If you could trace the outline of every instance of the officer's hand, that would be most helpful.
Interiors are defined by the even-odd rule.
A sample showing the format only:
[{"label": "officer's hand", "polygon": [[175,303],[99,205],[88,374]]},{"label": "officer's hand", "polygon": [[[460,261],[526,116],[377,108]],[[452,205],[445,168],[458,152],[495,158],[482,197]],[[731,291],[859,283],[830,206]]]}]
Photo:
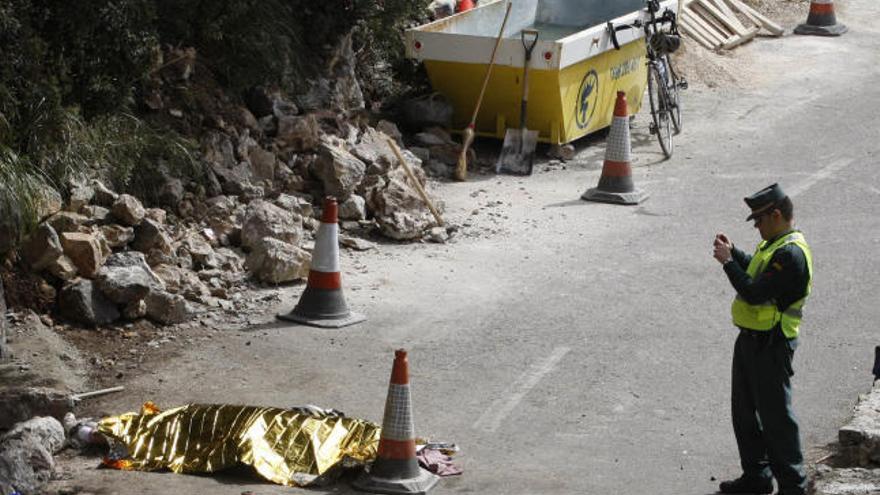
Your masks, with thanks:
[{"label": "officer's hand", "polygon": [[724,264],[732,260],[731,250],[731,246],[717,239],[716,240],[713,252],[713,257],[720,262],[718,263]]},{"label": "officer's hand", "polygon": [[718,233],[715,238],[715,244],[716,246],[720,244],[727,246],[727,248],[732,250],[733,246],[732,243],[727,236],[723,233]]}]

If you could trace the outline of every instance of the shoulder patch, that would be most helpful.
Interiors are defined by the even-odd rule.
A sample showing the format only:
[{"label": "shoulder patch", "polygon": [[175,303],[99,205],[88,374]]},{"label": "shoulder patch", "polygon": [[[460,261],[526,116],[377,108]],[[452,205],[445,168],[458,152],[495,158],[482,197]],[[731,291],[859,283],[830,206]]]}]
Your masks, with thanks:
[{"label": "shoulder patch", "polygon": [[773,261],[772,266],[776,271],[782,271],[783,267],[782,266],[779,262],[774,262]]}]

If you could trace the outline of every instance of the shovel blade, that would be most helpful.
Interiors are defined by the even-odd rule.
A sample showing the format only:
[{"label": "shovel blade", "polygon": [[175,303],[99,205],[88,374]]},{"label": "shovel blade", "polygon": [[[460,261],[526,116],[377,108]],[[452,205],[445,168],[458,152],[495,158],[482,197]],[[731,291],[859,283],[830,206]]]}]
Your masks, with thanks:
[{"label": "shovel blade", "polygon": [[534,156],[538,138],[539,131],[523,129],[507,129],[501,153],[496,163],[496,173],[507,173],[517,175],[531,175],[534,162]]}]

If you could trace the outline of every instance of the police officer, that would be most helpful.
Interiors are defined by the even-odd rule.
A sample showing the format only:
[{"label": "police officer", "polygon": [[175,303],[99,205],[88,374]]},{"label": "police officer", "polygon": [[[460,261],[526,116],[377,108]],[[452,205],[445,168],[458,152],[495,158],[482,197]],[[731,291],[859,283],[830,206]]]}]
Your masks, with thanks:
[{"label": "police officer", "polygon": [[752,256],[736,248],[723,233],[717,234],[714,241],[714,256],[722,265],[737,294],[732,306],[733,322],[740,332],[735,344],[732,371],[732,417],[743,473],[741,477],[720,483],[720,493],[747,493],[768,494],[773,492],[772,476],[776,478],[780,495],[804,495],[807,486],[797,420],[791,406],[792,359],[797,345],[803,305],[811,290],[812,256],[803,234],[793,228],[793,203],[778,184],[774,184],[744,199],[751,211],[746,221],[753,220],[763,239]]}]

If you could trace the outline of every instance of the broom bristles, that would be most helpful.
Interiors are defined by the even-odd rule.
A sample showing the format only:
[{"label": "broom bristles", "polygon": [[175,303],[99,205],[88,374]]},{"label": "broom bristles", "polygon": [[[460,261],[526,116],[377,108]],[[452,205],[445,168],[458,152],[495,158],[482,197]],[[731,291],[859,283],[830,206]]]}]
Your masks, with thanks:
[{"label": "broom bristles", "polygon": [[460,181],[465,181],[467,177],[467,153],[474,137],[474,130],[469,126],[464,130],[464,140],[461,153],[459,157],[456,172],[456,179]]}]

